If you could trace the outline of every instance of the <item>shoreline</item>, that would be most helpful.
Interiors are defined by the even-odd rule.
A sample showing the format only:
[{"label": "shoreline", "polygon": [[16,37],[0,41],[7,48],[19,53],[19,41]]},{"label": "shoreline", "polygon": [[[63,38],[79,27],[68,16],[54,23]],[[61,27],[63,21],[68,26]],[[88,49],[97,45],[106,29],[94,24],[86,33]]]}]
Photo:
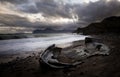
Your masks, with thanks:
[{"label": "shoreline", "polygon": [[[39,54],[43,52],[45,49],[45,48],[41,49],[37,49],[34,51],[24,51],[14,54],[0,54],[0,63],[6,63],[14,61],[14,60],[19,58],[20,59],[21,58],[22,59],[26,58],[30,56],[34,56]],[[72,46],[77,46],[79,44],[83,44],[84,42],[84,40],[78,40],[80,41],[75,41],[70,43],[60,44],[57,45],[58,47],[63,48],[64,51],[69,49],[72,48],[74,47]]]},{"label": "shoreline", "polygon": [[12,61],[12,62],[7,63],[3,64],[0,64],[0,71],[1,77],[17,77],[15,76],[24,77],[28,76],[33,77],[64,77],[95,77],[119,77],[120,75],[120,68],[119,70],[120,64],[120,43],[119,38],[120,40],[120,34],[119,36],[114,34],[115,35],[110,34],[112,35],[93,35],[91,36],[96,37],[102,39],[102,41],[110,47],[110,55],[106,56],[96,56],[90,57],[84,61],[85,62],[73,68],[67,69],[54,69],[41,66],[41,64],[39,64],[39,56],[37,55],[30,56],[26,58]]}]

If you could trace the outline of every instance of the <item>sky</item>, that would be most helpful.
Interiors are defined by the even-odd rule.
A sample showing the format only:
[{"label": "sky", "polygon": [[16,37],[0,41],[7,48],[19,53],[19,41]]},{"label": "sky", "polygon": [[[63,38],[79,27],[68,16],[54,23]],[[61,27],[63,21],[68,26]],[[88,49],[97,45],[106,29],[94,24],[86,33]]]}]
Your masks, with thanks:
[{"label": "sky", "polygon": [[91,23],[100,21],[107,17],[114,16],[120,16],[120,0],[0,0],[0,33],[5,33],[9,32],[13,33],[20,32],[31,32],[32,30],[39,29],[51,28],[59,30],[65,29],[66,30],[74,30],[78,28],[76,27],[84,27]]}]

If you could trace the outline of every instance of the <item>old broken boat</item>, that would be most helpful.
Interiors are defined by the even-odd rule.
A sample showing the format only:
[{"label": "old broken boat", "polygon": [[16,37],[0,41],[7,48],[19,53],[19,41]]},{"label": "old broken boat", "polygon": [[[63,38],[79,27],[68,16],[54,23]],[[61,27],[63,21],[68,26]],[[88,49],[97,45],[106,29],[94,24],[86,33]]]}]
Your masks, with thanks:
[{"label": "old broken boat", "polygon": [[66,48],[62,48],[58,47],[54,44],[50,46],[41,54],[40,58],[41,62],[42,62],[50,66],[50,67],[57,68],[61,68],[72,67],[77,65],[81,63],[86,59],[91,56],[96,55],[108,55],[109,53],[109,48],[105,45],[101,43],[95,42],[94,41],[92,38],[89,38],[87,37],[84,42],[85,43],[81,44],[81,41],[77,41],[74,45],[71,46]]}]

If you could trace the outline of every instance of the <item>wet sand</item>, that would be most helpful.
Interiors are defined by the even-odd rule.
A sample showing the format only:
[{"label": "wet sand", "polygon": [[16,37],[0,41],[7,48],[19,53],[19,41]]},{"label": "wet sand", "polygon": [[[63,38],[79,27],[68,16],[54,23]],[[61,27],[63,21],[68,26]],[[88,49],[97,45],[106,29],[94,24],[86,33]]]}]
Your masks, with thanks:
[{"label": "wet sand", "polygon": [[39,63],[39,54],[41,53],[32,54],[26,58],[17,58],[11,62],[5,63],[0,64],[0,77],[28,77],[26,76],[33,77],[120,77],[120,47],[120,43],[119,38],[120,40],[120,35],[112,34],[106,34],[102,35],[94,35],[92,36],[98,38],[102,39],[102,42],[110,47],[110,55],[106,56],[94,56],[90,57],[84,61],[85,62],[77,66],[72,68],[60,69],[54,69],[47,66]]}]

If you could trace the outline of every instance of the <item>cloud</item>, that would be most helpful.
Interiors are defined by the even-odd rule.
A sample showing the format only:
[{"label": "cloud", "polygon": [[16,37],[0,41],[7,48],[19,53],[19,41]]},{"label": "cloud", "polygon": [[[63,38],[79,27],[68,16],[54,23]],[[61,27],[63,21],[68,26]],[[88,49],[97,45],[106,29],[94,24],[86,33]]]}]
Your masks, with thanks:
[{"label": "cloud", "polygon": [[[0,21],[3,22],[16,25],[19,26],[41,28],[52,27],[56,28],[60,27],[65,28],[75,28],[79,26],[85,26],[90,23],[101,20],[104,18],[111,16],[120,15],[120,1],[116,0],[97,0],[93,2],[85,3],[77,3],[77,0],[76,1],[76,4],[64,3],[64,0],[62,0],[60,3],[60,0],[0,0],[1,3],[5,5],[3,6],[7,6],[7,8],[5,7],[3,8],[7,10],[5,14],[0,14]],[[75,23],[72,23],[72,24],[68,22],[68,24],[48,24],[47,21],[50,22],[49,20],[57,20],[59,18],[69,18],[67,19],[78,18],[79,20],[78,25],[75,25]],[[47,18],[49,19],[45,21],[47,22],[43,22],[39,21],[38,17],[40,18],[42,17],[47,19]],[[33,17],[31,18],[36,20],[37,17],[38,21],[34,21],[34,22],[29,21],[28,16]],[[33,14],[36,15],[36,16],[30,16]],[[40,16],[36,17],[40,14],[42,15],[39,17]],[[5,16],[7,16],[6,18],[5,20]],[[2,19],[3,16],[3,21]],[[9,20],[12,19],[14,20]],[[81,0],[78,0],[79,1]],[[1,6],[2,8],[2,5]]]},{"label": "cloud", "polygon": [[4,2],[8,2],[14,4],[21,4],[25,2],[28,2],[28,0],[0,0],[0,1],[4,3]]},{"label": "cloud", "polygon": [[94,2],[92,2],[86,5],[83,5],[81,9],[79,5],[76,7],[75,6],[75,10],[78,16],[79,16],[79,20],[82,21],[89,22],[90,23],[95,21],[102,20],[104,18],[111,16],[120,15],[120,2],[117,0],[110,0],[112,1],[105,0],[101,0],[99,1],[92,3]]},{"label": "cloud", "polygon": [[70,17],[69,13],[68,15],[69,11],[69,7],[68,7],[64,5],[60,4],[57,2],[53,0],[1,0],[1,2],[5,3],[9,3],[14,4],[16,9],[20,11],[22,11],[28,13],[41,13],[45,16],[55,16],[66,17]]},{"label": "cloud", "polygon": [[[47,23],[43,23],[43,22],[37,22],[37,21],[36,22],[30,22],[26,17],[21,17],[16,15],[9,15],[9,14],[0,14],[0,24],[4,24],[4,26],[11,26],[11,27],[25,27],[25,28],[47,28],[47,27],[58,28],[60,26],[59,24],[58,25],[54,25],[54,24],[47,24]],[[0,26],[1,26],[1,25]],[[3,25],[2,26],[3,26]]]},{"label": "cloud", "polygon": [[72,12],[71,14],[71,9],[73,9],[74,7],[75,11],[74,13],[78,15],[80,19],[81,21],[81,19],[87,22],[88,22],[101,19],[102,18],[108,17],[109,16],[116,15],[120,13],[120,2],[117,0],[98,0],[95,2],[90,2],[87,4],[77,4],[73,5],[67,4],[62,4],[62,1],[60,5],[60,0],[58,3],[58,1],[50,0],[2,0],[0,1],[9,2],[16,5],[16,8],[21,11],[29,13],[41,13],[45,16],[47,17],[52,16],[56,17],[55,16],[67,17],[68,18],[73,16],[71,16]]}]

